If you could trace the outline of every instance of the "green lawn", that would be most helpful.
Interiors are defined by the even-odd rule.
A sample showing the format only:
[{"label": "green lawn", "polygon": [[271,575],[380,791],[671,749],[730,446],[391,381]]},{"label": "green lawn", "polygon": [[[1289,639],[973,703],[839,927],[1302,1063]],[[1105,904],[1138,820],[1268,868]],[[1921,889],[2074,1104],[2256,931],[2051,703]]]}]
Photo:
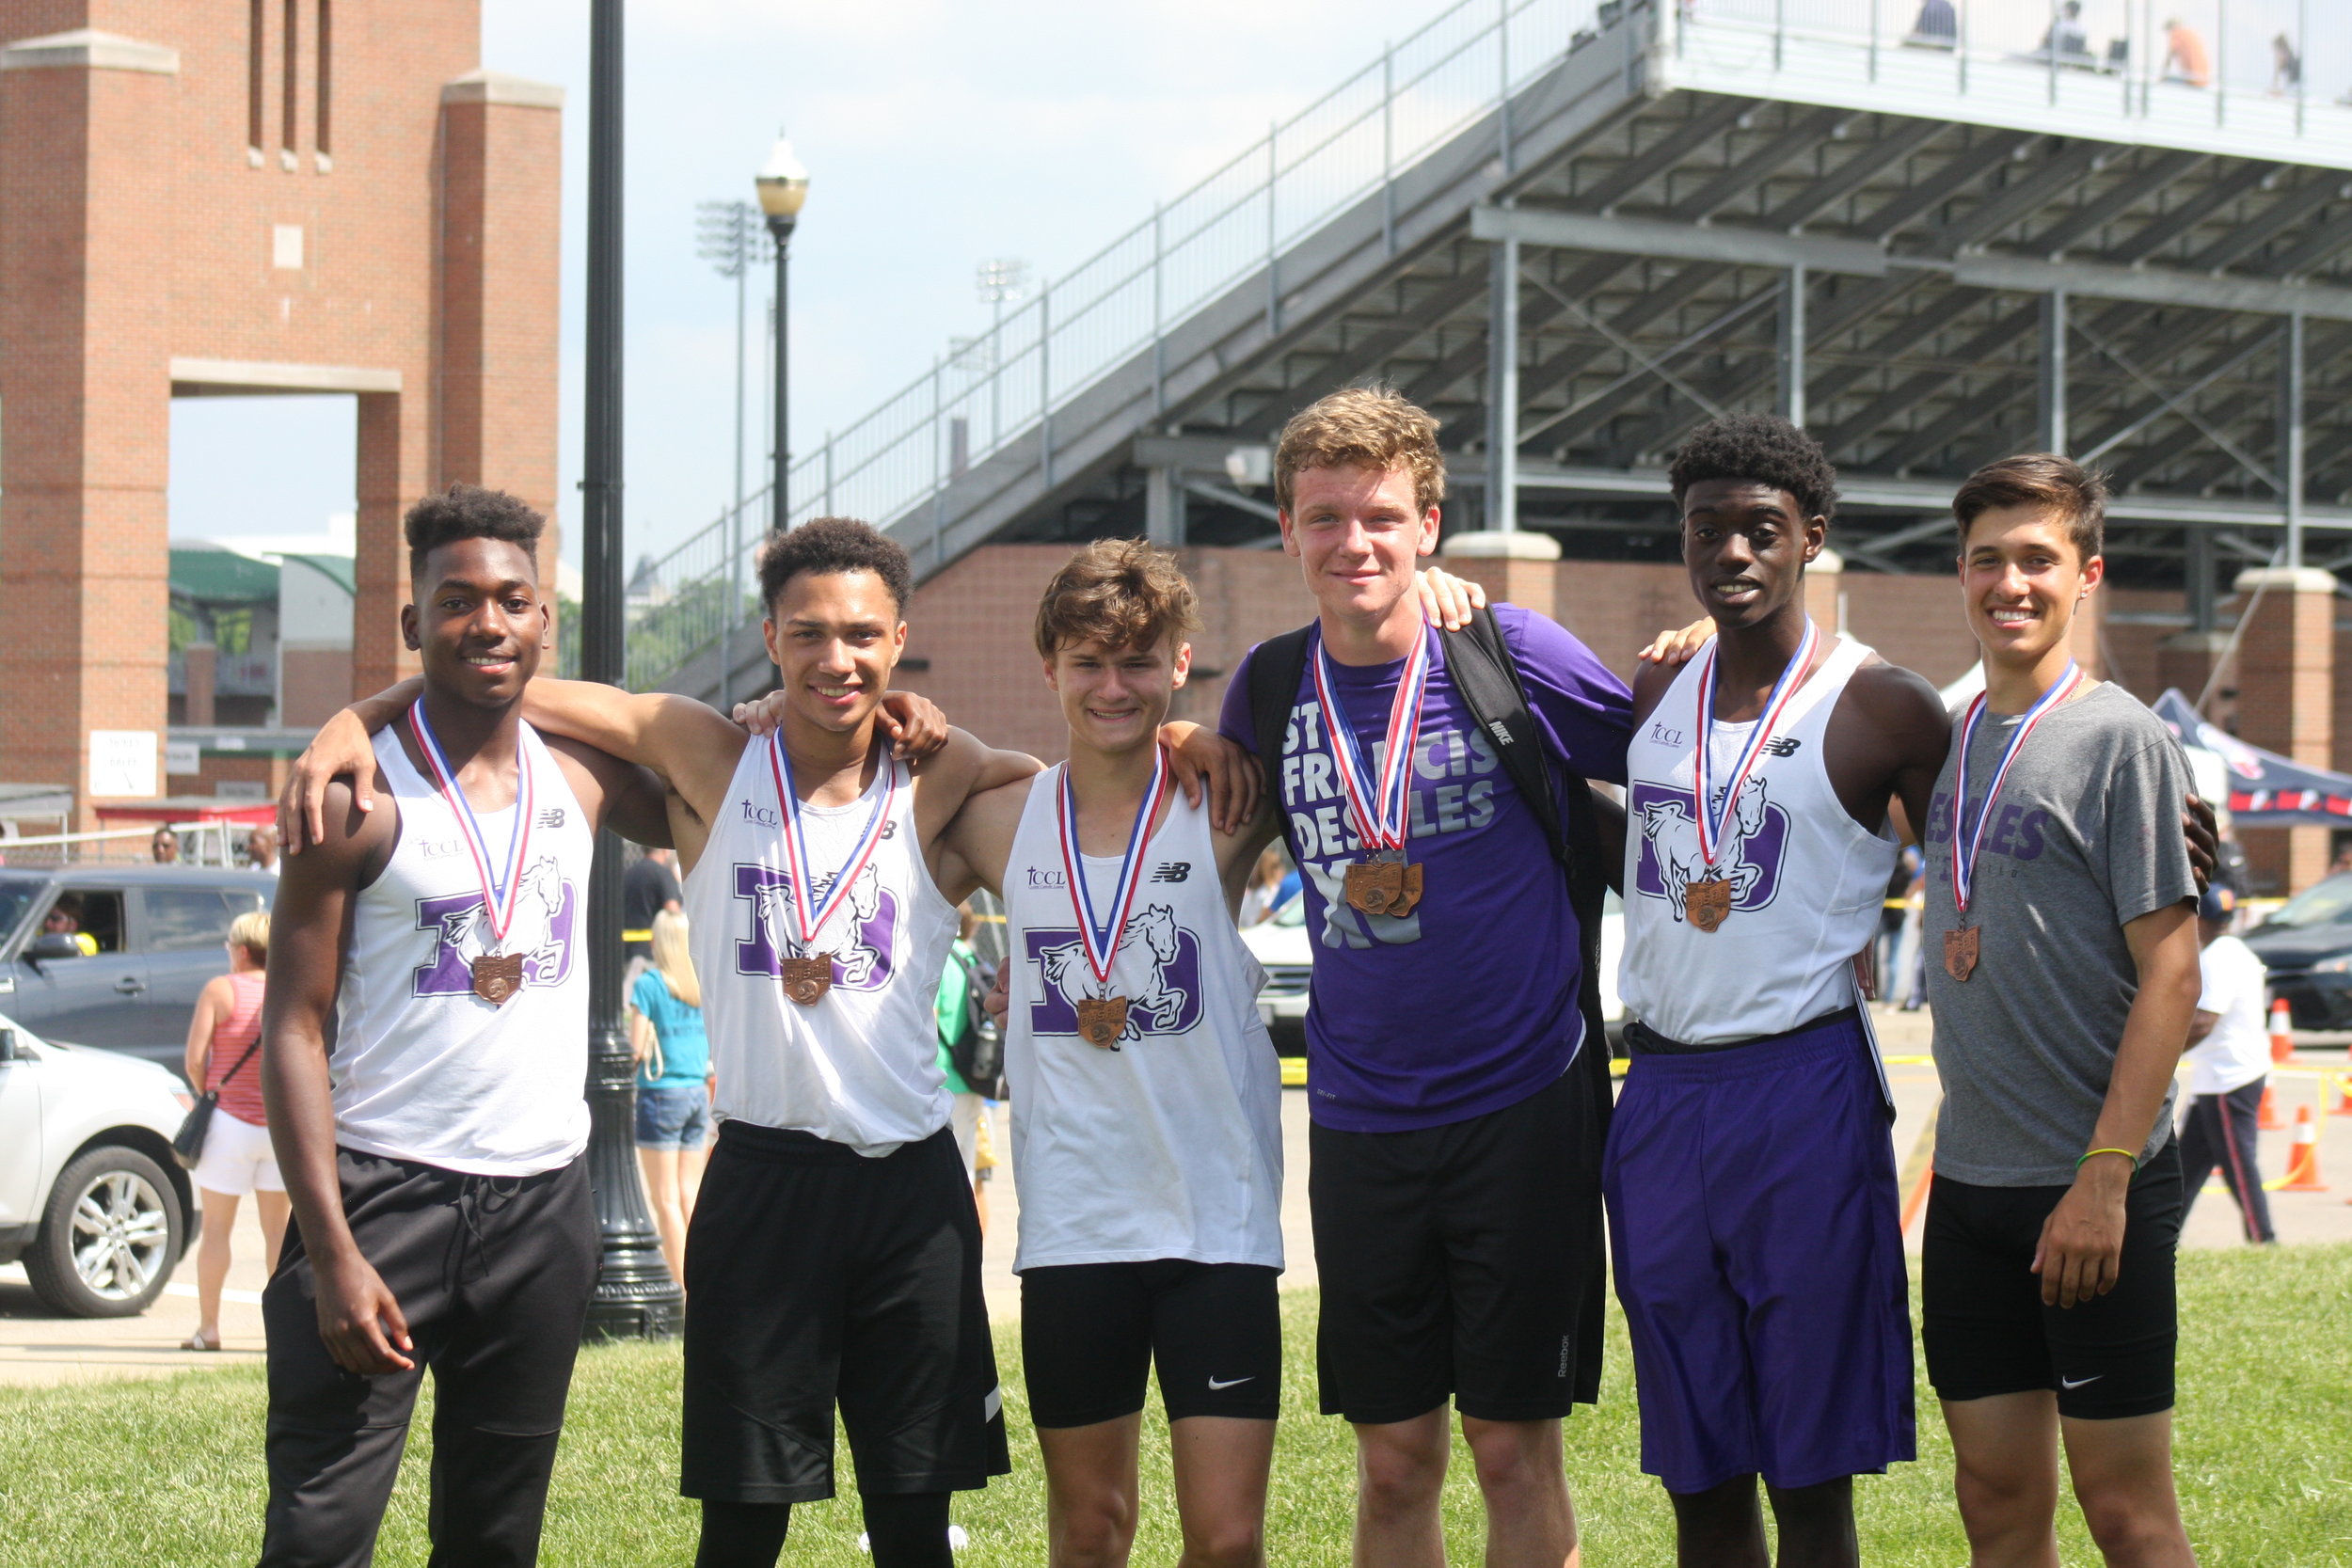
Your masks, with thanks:
[{"label": "green lawn", "polygon": [[[2192,1536],[2206,1565],[2314,1568],[2352,1561],[2352,1246],[2184,1255],[2179,1476]],[[263,1383],[258,1370],[233,1370],[158,1381],[0,1392],[0,1562],[17,1568],[249,1563],[259,1541]],[[676,1347],[627,1344],[582,1354],[550,1510],[544,1560],[551,1564],[686,1563],[691,1557],[694,1512],[675,1495]],[[1312,1414],[1311,1293],[1287,1298],[1289,1365],[1270,1522],[1273,1560],[1281,1564],[1346,1562],[1353,1452],[1343,1425]],[[1655,1484],[1639,1474],[1630,1363],[1615,1321],[1602,1404],[1568,1423],[1568,1465],[1595,1568],[1672,1562],[1670,1514]],[[1965,1561],[1965,1550],[1949,1500],[1949,1451],[1923,1385],[1920,1462],[1859,1483],[1862,1535],[1868,1562],[1944,1568]],[[972,1533],[966,1565],[1042,1563],[1042,1483],[1020,1391],[1017,1338],[1000,1338],[1016,1474],[957,1503],[956,1517]],[[853,1501],[801,1509],[787,1562],[859,1565]],[[1165,1469],[1165,1429],[1147,1433],[1146,1511],[1138,1563],[1172,1563],[1178,1542]],[[380,1562],[421,1563],[425,1557],[422,1451],[414,1452],[386,1527]],[[1452,1560],[1476,1562],[1479,1509],[1464,1458],[1448,1487]],[[2076,1523],[2062,1529],[2069,1564],[2097,1560]],[[430,1441],[421,1418],[415,1449]]]}]

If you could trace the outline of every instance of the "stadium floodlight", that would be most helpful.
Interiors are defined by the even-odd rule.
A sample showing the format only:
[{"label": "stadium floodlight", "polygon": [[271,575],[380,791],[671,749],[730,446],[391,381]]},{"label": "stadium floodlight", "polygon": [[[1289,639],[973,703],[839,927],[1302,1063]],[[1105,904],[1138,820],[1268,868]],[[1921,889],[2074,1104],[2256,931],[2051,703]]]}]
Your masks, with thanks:
[{"label": "stadium floodlight", "polygon": [[790,527],[789,484],[788,244],[808,192],[810,175],[782,134],[754,181],[758,202],[775,246],[775,381],[771,527],[778,532]]},{"label": "stadium floodlight", "polygon": [[991,445],[1002,438],[1001,379],[993,373],[1006,360],[1002,349],[1002,323],[1006,305],[1020,303],[1030,295],[1030,262],[1019,258],[995,258],[979,262],[976,278],[978,300],[992,307],[992,325],[984,364],[990,375]]},{"label": "stadium floodlight", "polygon": [[697,204],[698,256],[737,285],[735,394],[734,496],[727,531],[729,598],[721,622],[720,707],[724,710],[731,708],[736,664],[733,641],[744,597],[742,522],[745,500],[745,310],[749,270],[761,245],[760,214],[750,202],[707,200]]}]

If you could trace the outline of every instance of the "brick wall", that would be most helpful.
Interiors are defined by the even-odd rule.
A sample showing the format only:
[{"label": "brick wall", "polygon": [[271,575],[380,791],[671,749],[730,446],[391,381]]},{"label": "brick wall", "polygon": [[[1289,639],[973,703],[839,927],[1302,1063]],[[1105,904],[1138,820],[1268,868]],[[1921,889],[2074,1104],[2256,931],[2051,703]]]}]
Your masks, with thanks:
[{"label": "brick wall", "polygon": [[[169,363],[179,357],[397,372],[401,391],[363,394],[358,420],[360,512],[352,683],[372,691],[408,666],[395,626],[406,578],[397,531],[400,513],[427,489],[457,478],[508,486],[551,513],[554,501],[561,116],[543,102],[443,102],[443,87],[479,65],[479,0],[332,7],[329,146],[322,150],[318,0],[296,0],[292,118],[286,114],[286,6],[262,5],[261,159],[248,154],[248,0],[0,1],[0,44],[86,26],[178,51],[177,72],[59,65],[0,72],[0,451],[7,455],[0,526],[0,775],[87,783],[87,731],[164,729]],[[278,266],[278,228],[300,230],[301,265]]]}]

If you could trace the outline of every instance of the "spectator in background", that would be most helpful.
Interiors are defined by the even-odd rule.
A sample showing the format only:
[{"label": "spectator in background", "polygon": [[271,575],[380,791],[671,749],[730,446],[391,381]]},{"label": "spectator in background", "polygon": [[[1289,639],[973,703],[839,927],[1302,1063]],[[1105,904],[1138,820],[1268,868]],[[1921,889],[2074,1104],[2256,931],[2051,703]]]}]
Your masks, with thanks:
[{"label": "spectator in background", "polygon": [[2352,872],[2352,843],[2348,843],[2338,849],[2329,869],[2329,876]]},{"label": "spectator in background", "polygon": [[216,1352],[222,1348],[218,1322],[221,1293],[231,1259],[231,1232],[241,1198],[253,1196],[272,1268],[280,1249],[290,1207],[266,1127],[259,1056],[270,915],[253,910],[235,918],[226,942],[230,972],[208,982],[196,1002],[183,1062],[189,1085],[218,1096],[192,1180],[201,1192],[204,1221],[198,1257],[199,1325],[182,1349]]},{"label": "spectator in background", "polygon": [[2210,58],[2201,36],[2176,17],[2168,20],[2165,25],[2167,48],[2160,73],[2165,81],[2200,88],[2209,87],[2211,81]]},{"label": "spectator in background", "polygon": [[2063,59],[2088,59],[2090,53],[2087,31],[2082,24],[2080,0],[2066,0],[2059,13],[2053,21],[2042,42],[2042,54]]},{"label": "spectator in background", "polygon": [[2273,95],[2285,96],[2299,92],[2302,80],[2302,61],[2292,41],[2286,34],[2280,33],[2273,40],[2274,71],[2270,90]]},{"label": "spectator in background", "polygon": [[1915,847],[1908,845],[1901,847],[1883,897],[1881,920],[1874,957],[1876,999],[1890,1004],[1897,1002],[1902,989],[1898,962],[1902,954],[1902,939],[1912,886],[1919,876],[1919,856]]},{"label": "spectator in background", "polygon": [[1235,921],[1243,930],[1270,919],[1298,893],[1300,885],[1298,875],[1280,842],[1269,845],[1254,865],[1243,895]]},{"label": "spectator in background", "polygon": [[2263,961],[2241,939],[2227,933],[2237,905],[2235,895],[2218,882],[2203,894],[2199,910],[2202,990],[2188,1034],[2191,1100],[2180,1129],[2184,1183],[2184,1220],[2217,1165],[2240,1209],[2248,1242],[2265,1244],[2276,1241],[2257,1161],[2257,1120],[2271,1057],[2265,1016],[2266,972]]},{"label": "spectator in background", "polygon": [[981,1002],[994,977],[982,973],[982,964],[972,941],[979,921],[967,903],[960,907],[960,933],[952,944],[936,998],[939,1062],[953,1098],[951,1127],[973,1193],[983,1236],[987,1230],[988,1210],[985,1192],[978,1179],[979,1125],[987,1114],[986,1093],[993,1085],[972,1085],[963,1078],[955,1059],[968,1034],[979,1026]]},{"label": "spectator in background", "polygon": [[101,951],[95,937],[80,929],[81,902],[77,895],[63,895],[43,919],[43,934],[65,934],[72,936],[82,957],[95,956]]},{"label": "spectator in background", "polygon": [[[675,871],[675,852],[666,848],[649,848],[624,875],[624,939],[626,958],[635,961],[650,958],[650,934],[655,917],[661,911],[682,912],[682,892]],[[632,985],[643,963],[633,964],[629,979]]]},{"label": "spectator in background", "polygon": [[153,863],[160,864],[177,863],[181,858],[181,847],[175,830],[168,824],[157,827],[151,840],[151,852]]},{"label": "spectator in background", "polygon": [[688,947],[689,921],[675,909],[657,911],[650,919],[650,965],[632,983],[631,1051],[637,1062],[636,1140],[640,1163],[663,1256],[675,1277],[683,1285],[683,1245],[704,1171],[711,1127],[711,1061],[702,1007],[701,987]]},{"label": "spectator in background", "polygon": [[1923,0],[1907,41],[1915,45],[1947,48],[1954,47],[1957,38],[1957,15],[1951,0]]},{"label": "spectator in background", "polygon": [[249,833],[246,845],[248,868],[278,876],[280,870],[279,844],[276,827],[266,824],[256,828]]}]

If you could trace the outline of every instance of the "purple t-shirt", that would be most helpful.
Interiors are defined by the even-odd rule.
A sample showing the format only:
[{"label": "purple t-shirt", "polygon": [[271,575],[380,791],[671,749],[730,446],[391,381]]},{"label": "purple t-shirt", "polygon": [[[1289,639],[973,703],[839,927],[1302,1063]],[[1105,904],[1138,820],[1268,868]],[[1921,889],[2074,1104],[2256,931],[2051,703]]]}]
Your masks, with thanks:
[{"label": "purple t-shirt", "polygon": [[[1410,857],[1426,867],[1423,898],[1408,917],[1364,916],[1343,901],[1344,866],[1360,856],[1313,689],[1311,657],[1291,713],[1279,766],[1268,770],[1279,792],[1290,844],[1305,873],[1309,928],[1317,943],[1307,1027],[1311,1108],[1317,1123],[1346,1132],[1406,1131],[1457,1122],[1511,1105],[1549,1085],[1573,1062],[1583,1032],[1578,1006],[1582,948],[1565,879],[1541,830],[1451,682],[1442,657],[1433,657],[1411,787]],[[1549,753],[1588,778],[1623,784],[1632,718],[1629,692],[1583,644],[1554,622],[1507,604],[1494,610]],[[1375,768],[1404,660],[1375,666],[1329,665],[1339,702]],[[1254,752],[1248,665],[1254,648],[1228,684],[1219,730]]]}]

